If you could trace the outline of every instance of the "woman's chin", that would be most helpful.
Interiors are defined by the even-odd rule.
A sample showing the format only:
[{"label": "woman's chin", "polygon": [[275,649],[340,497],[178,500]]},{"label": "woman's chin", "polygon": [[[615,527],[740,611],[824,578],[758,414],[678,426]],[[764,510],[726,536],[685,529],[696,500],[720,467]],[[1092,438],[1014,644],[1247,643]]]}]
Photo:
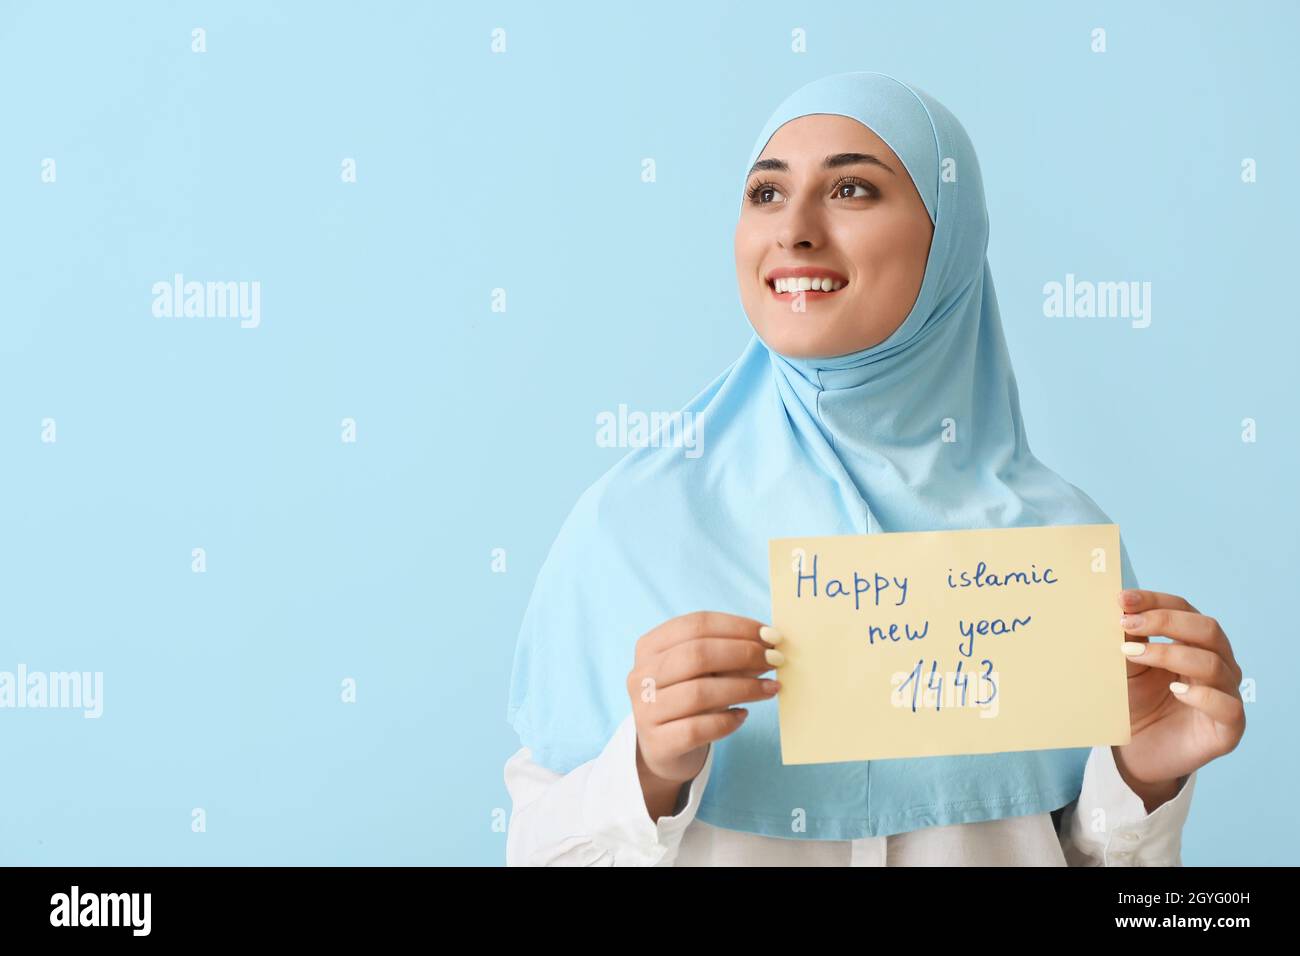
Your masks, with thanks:
[{"label": "woman's chin", "polygon": [[806,313],[795,315],[785,315],[771,318],[756,329],[761,339],[772,351],[789,358],[823,358],[842,354],[846,351],[840,347],[843,336],[835,334],[834,328]]}]

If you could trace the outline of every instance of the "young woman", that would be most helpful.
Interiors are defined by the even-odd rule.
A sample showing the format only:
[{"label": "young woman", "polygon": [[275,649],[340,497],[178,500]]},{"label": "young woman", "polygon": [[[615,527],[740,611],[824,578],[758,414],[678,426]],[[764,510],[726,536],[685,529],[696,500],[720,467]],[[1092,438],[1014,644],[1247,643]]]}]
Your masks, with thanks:
[{"label": "young woman", "polygon": [[986,254],[989,222],[974,148],[957,120],[928,94],[880,73],[827,76],[796,91],[771,116],[750,155],[734,246],[740,299],[756,334],[737,360],[686,406],[708,447],[694,458],[660,442],[633,451],[581,495],[540,571],[516,649],[508,715],[524,746],[505,765],[513,803],[506,862],[533,865],[1164,865],[1180,863],[1180,838],[1198,767],[1236,747],[1245,729],[1240,670],[1219,624],[1174,594],[1141,590],[1122,544],[1123,587],[1115,602],[1126,636],[1132,741],[1124,746],[784,766],[776,717],[781,636],[762,622],[770,611],[767,540],[774,537],[1111,522],[1091,498],[1037,460],[1029,450]]}]

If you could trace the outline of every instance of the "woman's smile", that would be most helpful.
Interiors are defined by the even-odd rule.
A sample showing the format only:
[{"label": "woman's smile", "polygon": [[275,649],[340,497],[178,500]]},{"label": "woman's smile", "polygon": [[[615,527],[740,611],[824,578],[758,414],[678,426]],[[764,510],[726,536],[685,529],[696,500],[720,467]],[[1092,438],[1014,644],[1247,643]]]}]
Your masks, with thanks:
[{"label": "woman's smile", "polygon": [[802,298],[812,300],[831,296],[848,285],[848,279],[843,274],[835,270],[818,267],[805,267],[774,268],[766,275],[766,282],[774,297],[783,301],[792,301],[802,294]]}]

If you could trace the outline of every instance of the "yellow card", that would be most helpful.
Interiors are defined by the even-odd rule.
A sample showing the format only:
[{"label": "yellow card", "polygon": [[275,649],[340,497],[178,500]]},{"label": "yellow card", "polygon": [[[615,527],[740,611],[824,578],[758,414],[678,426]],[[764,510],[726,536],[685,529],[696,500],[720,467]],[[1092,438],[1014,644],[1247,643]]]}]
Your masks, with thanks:
[{"label": "yellow card", "polygon": [[1130,741],[1126,662],[1117,596],[1122,587],[1119,529],[1116,524],[1099,524],[771,539],[769,543],[773,625],[782,633],[778,699],[782,763],[797,764],[1126,744]]}]

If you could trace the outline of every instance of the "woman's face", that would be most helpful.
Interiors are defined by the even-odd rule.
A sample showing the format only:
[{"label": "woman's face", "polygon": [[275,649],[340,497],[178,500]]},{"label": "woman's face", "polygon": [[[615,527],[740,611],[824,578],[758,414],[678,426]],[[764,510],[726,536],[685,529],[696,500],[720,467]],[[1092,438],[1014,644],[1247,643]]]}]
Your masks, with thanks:
[{"label": "woman's face", "polygon": [[[922,286],[933,227],[925,206],[901,161],[875,133],[852,117],[814,113],[785,123],[769,140],[749,176],[734,239],[739,293],[748,318],[762,340],[777,352],[790,357],[830,357],[862,350],[884,341],[908,316]],[[785,288],[787,278],[794,291],[777,291],[776,279]],[[810,288],[813,279],[830,279],[831,292],[823,281]]]}]

